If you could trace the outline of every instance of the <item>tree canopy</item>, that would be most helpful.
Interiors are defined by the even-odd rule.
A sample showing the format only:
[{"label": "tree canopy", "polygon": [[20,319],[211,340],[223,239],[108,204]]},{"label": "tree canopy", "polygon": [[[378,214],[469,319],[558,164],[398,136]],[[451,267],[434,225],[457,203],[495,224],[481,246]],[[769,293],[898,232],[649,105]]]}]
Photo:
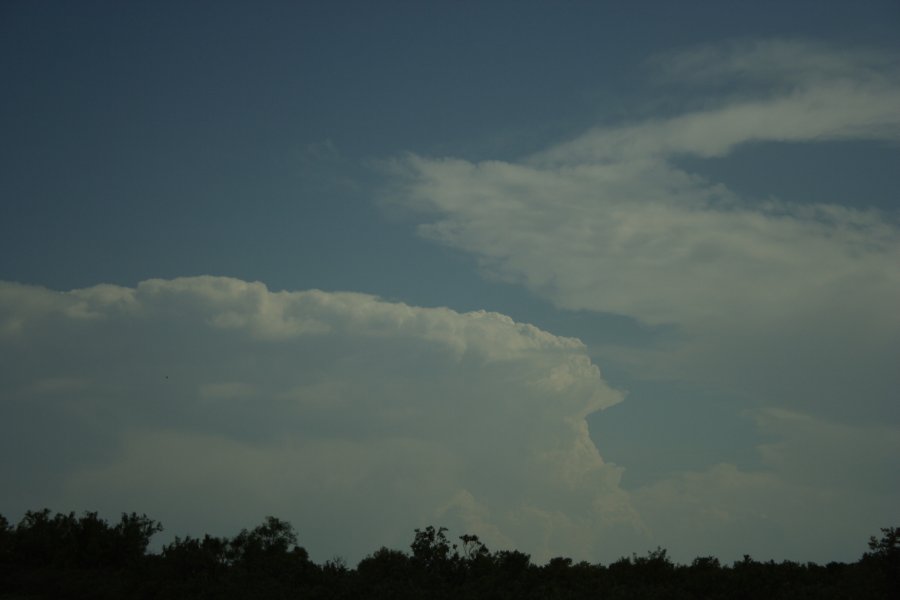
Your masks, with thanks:
[{"label": "tree canopy", "polygon": [[575,562],[570,558],[556,556],[543,565],[534,565],[529,555],[516,550],[491,551],[475,534],[464,534],[453,540],[444,526],[415,529],[409,552],[382,547],[360,561],[356,568],[348,568],[339,556],[320,565],[312,562],[290,523],[270,516],[253,529],[244,529],[233,537],[177,537],[157,553],[148,553],[149,541],[163,526],[145,515],[123,513],[117,523],[111,525],[94,512],[53,514],[48,509],[27,512],[15,527],[0,514],[0,599],[7,598],[450,598],[576,598],[609,599],[674,598],[685,599],[744,598],[900,598],[900,528],[883,528],[881,537],[869,539],[869,550],[855,564],[833,563],[758,562],[748,556],[728,566],[711,556],[699,556],[688,565],[675,564],[664,548],[620,559],[608,565]]}]

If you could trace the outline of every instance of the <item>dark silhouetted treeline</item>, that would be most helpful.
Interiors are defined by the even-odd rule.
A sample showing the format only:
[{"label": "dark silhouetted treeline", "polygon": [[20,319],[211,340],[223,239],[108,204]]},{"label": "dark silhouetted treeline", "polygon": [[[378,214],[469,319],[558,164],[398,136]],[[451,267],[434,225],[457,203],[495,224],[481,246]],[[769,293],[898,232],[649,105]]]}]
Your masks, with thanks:
[{"label": "dark silhouetted treeline", "polygon": [[527,554],[517,551],[490,551],[475,535],[463,535],[454,544],[443,527],[415,530],[409,552],[380,548],[351,569],[339,559],[318,564],[310,560],[290,524],[269,516],[263,523],[232,538],[177,538],[156,554],[146,551],[151,537],[163,528],[145,515],[123,514],[117,524],[109,524],[95,513],[54,515],[45,510],[27,513],[15,527],[0,515],[0,598],[128,598],[293,599],[310,598],[459,599],[476,598],[507,599],[743,599],[900,598],[900,528],[883,529],[880,538],[871,537],[868,551],[856,563],[802,564],[794,562],[757,562],[748,557],[727,566],[712,557],[699,557],[688,565],[674,564],[663,549],[601,565],[556,558],[543,565],[534,565]]}]

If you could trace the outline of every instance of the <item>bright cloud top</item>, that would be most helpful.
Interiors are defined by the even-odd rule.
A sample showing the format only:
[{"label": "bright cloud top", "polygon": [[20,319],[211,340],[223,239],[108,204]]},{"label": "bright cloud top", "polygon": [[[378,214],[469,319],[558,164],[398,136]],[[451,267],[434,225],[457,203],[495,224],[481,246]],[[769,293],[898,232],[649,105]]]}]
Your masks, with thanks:
[{"label": "bright cloud top", "polygon": [[64,293],[10,283],[0,285],[0,378],[7,443],[18,444],[22,463],[4,465],[3,481],[14,482],[21,510],[53,502],[56,509],[145,510],[175,532],[229,530],[271,514],[292,520],[313,552],[340,553],[354,560],[383,544],[404,547],[414,527],[435,523],[478,533],[493,545],[527,549],[542,559],[553,553],[590,553],[606,531],[641,527],[618,484],[621,469],[605,464],[590,441],[584,416],[621,400],[620,394],[607,386],[578,340],[558,337],[494,313],[417,308],[355,293],[271,292],[263,284],[211,277],[143,281],[134,289],[105,285]]}]

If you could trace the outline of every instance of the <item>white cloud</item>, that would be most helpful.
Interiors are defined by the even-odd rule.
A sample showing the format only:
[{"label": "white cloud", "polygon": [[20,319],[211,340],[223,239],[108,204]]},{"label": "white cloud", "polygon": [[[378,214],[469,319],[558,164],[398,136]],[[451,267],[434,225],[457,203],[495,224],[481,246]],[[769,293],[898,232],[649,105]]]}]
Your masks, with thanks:
[{"label": "white cloud", "polygon": [[606,561],[663,544],[680,561],[714,553],[729,561],[746,552],[769,559],[776,539],[784,556],[804,560],[855,559],[867,535],[886,523],[898,499],[893,474],[899,439],[895,428],[840,425],[801,413],[770,409],[753,413],[769,440],[761,444],[762,470],[750,471],[723,464],[703,472],[675,474],[627,493],[620,486],[621,468],[604,462],[590,440],[584,416],[621,400],[621,395],[607,386],[577,340],[558,337],[493,313],[416,308],[360,294],[268,291],[262,284],[222,278],[202,277],[141,283],[134,289],[105,286],[62,293],[16,284],[0,284],[0,321],[19,324],[0,335],[0,451],[0,478],[12,490],[5,512],[47,506],[58,510],[143,511],[165,522],[169,535],[204,532],[229,535],[270,513],[292,521],[317,561],[340,553],[353,562],[383,544],[404,549],[415,526],[448,524],[454,533],[475,532],[493,548],[514,548],[532,553],[539,562],[557,554]]},{"label": "white cloud", "polygon": [[523,284],[565,308],[606,311],[632,316],[651,324],[672,323],[697,329],[712,321],[765,318],[810,302],[818,304],[851,286],[878,306],[882,315],[900,288],[900,238],[896,229],[875,212],[828,206],[803,207],[774,203],[764,207],[743,205],[728,191],[661,163],[645,162],[546,169],[501,163],[472,164],[457,160],[430,160],[414,157],[405,161],[415,178],[406,191],[406,201],[440,210],[440,216],[419,228],[425,236],[476,254],[488,273]]},{"label": "white cloud", "polygon": [[[865,549],[865,537],[895,518],[897,453],[896,362],[900,345],[900,233],[895,217],[875,210],[835,205],[801,205],[775,198],[755,203],[678,165],[679,157],[724,157],[740,145],[761,141],[814,143],[826,140],[900,140],[900,69],[897,57],[864,51],[842,52],[806,42],[750,42],[684,53],[655,62],[663,80],[691,85],[687,112],[615,126],[600,127],[516,162],[406,156],[393,162],[391,198],[420,216],[420,235],[475,255],[486,276],[520,284],[562,308],[617,313],[651,325],[673,325],[677,333],[654,345],[591,347],[592,353],[642,379],[683,380],[742,399],[767,439],[758,446],[760,465],[754,470],[723,463],[704,471],[674,473],[632,491],[631,499],[653,541],[673,550],[681,560],[712,553],[731,561],[748,552],[762,558],[809,560],[855,560]],[[639,538],[631,549],[623,539],[620,551],[644,551]]]},{"label": "white cloud", "polygon": [[689,73],[703,85],[736,79],[744,83],[726,94],[716,89],[707,108],[626,125],[601,127],[517,162],[434,159],[411,155],[394,162],[392,199],[421,213],[420,235],[475,255],[487,276],[520,284],[562,308],[617,313],[654,325],[674,325],[684,337],[681,344],[631,355],[643,372],[742,389],[763,395],[792,396],[807,403],[822,395],[837,404],[852,385],[884,406],[886,390],[898,384],[896,370],[883,360],[900,350],[900,231],[894,218],[879,211],[826,204],[800,205],[777,199],[750,203],[720,184],[690,173],[674,163],[679,156],[722,156],[741,144],[759,141],[900,140],[900,71],[896,57],[869,52],[842,52],[808,43],[767,42],[689,53],[668,61],[665,71],[675,79]]},{"label": "white cloud", "polygon": [[[211,531],[228,534],[271,513],[294,522],[313,555],[323,559],[339,552],[354,560],[384,544],[405,547],[415,526],[449,524],[458,535],[474,525],[489,544],[515,546],[543,558],[553,554],[591,555],[606,531],[636,532],[641,525],[618,484],[621,469],[605,464],[590,441],[584,416],[621,400],[621,395],[607,386],[578,340],[558,337],[499,314],[418,308],[353,293],[271,292],[262,284],[212,277],[144,281],[134,289],[102,286],[63,293],[14,284],[0,284],[1,419],[16,426],[4,443],[19,445],[2,463],[4,484],[18,488],[19,510],[47,505],[60,510],[144,511],[164,522],[172,533]],[[42,485],[30,481],[26,473],[41,473]]]},{"label": "white cloud", "polygon": [[657,76],[661,82],[690,87],[693,97],[703,98],[702,107],[666,118],[657,118],[623,126],[597,128],[530,157],[529,162],[538,165],[562,165],[664,158],[685,154],[708,157],[725,155],[740,144],[756,141],[813,141],[855,139],[900,140],[900,58],[894,55],[862,50],[838,50],[814,43],[776,40],[738,43],[722,46],[709,46],[656,58],[654,63],[659,69]]}]

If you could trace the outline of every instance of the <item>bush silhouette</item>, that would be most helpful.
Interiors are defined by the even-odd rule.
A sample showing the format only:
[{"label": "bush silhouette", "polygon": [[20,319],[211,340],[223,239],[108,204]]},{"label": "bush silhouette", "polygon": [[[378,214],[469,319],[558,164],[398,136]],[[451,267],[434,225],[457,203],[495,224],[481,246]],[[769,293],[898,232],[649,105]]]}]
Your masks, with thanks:
[{"label": "bush silhouette", "polygon": [[233,537],[177,537],[157,554],[147,552],[151,538],[163,528],[145,515],[124,513],[114,526],[93,513],[52,513],[48,509],[27,512],[15,527],[0,515],[0,598],[280,598],[486,598],[499,599],[592,598],[777,599],[788,598],[896,598],[900,556],[900,528],[883,528],[881,538],[871,537],[868,550],[857,563],[802,564],[794,562],[759,562],[748,556],[728,567],[712,556],[701,556],[684,566],[674,563],[663,548],[621,559],[606,566],[557,557],[540,566],[532,564],[530,555],[514,550],[490,551],[475,534],[463,534],[452,544],[445,528],[431,526],[415,530],[409,553],[383,547],[363,559],[352,569],[339,559],[313,564],[290,523],[268,516],[255,529],[243,529]]}]

